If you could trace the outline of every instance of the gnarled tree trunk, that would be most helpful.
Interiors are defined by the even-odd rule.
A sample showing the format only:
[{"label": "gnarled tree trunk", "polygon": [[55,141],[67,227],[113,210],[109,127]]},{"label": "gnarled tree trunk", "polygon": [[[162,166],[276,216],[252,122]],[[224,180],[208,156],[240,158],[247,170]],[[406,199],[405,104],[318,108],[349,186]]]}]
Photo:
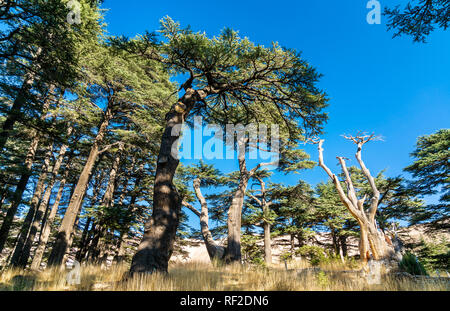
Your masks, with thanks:
[{"label": "gnarled tree trunk", "polygon": [[153,205],[153,210],[152,215],[145,225],[143,237],[136,253],[133,258],[130,270],[130,274],[139,273],[151,273],[155,271],[167,272],[169,260],[172,254],[174,242],[178,225],[182,201],[173,182],[174,176],[180,160],[172,155],[172,150],[177,142],[181,134],[181,126],[196,103],[207,96],[203,91],[198,91],[187,87],[185,93],[178,103],[174,105],[166,116],[166,126],[162,137],[159,155],[158,156],[156,172],[154,184]]},{"label": "gnarled tree trunk", "polygon": [[393,256],[393,248],[387,243],[383,232],[379,231],[376,223],[375,216],[378,206],[380,194],[375,184],[375,180],[372,176],[362,160],[361,155],[362,146],[366,143],[374,138],[373,135],[366,137],[348,138],[353,140],[358,147],[356,155],[356,158],[361,168],[369,183],[373,193],[370,204],[370,208],[366,211],[364,207],[366,196],[360,199],[357,198],[355,189],[346,165],[344,158],[338,156],[338,159],[345,177],[345,181],[347,186],[347,194],[345,193],[337,176],[324,164],[323,157],[323,147],[322,149],[323,140],[320,140],[318,149],[319,151],[319,164],[326,172],[333,182],[337,190],[342,202],[347,208],[351,214],[358,222],[360,229],[360,235],[359,248],[361,260],[365,263],[371,258],[378,260],[389,258]]}]

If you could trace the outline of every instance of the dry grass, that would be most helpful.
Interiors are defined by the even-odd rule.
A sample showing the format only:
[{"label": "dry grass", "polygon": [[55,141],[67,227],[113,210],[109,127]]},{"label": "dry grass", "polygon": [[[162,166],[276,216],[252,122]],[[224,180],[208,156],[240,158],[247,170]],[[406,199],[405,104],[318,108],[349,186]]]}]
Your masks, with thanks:
[{"label": "dry grass", "polygon": [[0,273],[0,290],[36,290],[40,291],[73,290],[89,291],[94,290],[145,291],[219,291],[240,290],[247,291],[251,290],[260,291],[308,291],[335,290],[339,291],[368,290],[406,291],[419,290],[448,291],[450,282],[446,281],[441,282],[406,279],[402,280],[387,276],[379,285],[368,285],[365,279],[351,274],[340,273],[344,270],[349,270],[349,266],[335,263],[320,267],[327,272],[304,273],[299,275],[300,268],[310,268],[305,264],[290,265],[288,271],[285,270],[284,265],[271,267],[270,269],[240,266],[215,267],[211,265],[196,263],[190,263],[182,264],[178,263],[170,266],[168,275],[158,274],[136,276],[126,282],[121,282],[122,277],[129,267],[125,265],[116,265],[104,270],[98,266],[81,266],[81,285],[68,285],[66,279],[67,271],[56,269],[49,269],[42,272],[35,272],[9,269]]}]

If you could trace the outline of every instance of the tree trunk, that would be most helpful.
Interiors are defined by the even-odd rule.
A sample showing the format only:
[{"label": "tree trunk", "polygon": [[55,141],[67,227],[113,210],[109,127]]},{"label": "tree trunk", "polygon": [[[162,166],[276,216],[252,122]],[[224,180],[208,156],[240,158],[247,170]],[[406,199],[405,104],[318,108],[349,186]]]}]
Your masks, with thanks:
[{"label": "tree trunk", "polygon": [[201,206],[201,212],[200,212],[187,202],[183,201],[183,205],[187,207],[192,211],[199,217],[201,229],[201,233],[209,256],[212,263],[216,260],[222,260],[224,255],[224,247],[217,244],[213,238],[209,228],[209,215],[207,203],[201,191],[200,185],[201,179],[197,178],[193,181],[193,185],[196,196]]},{"label": "tree trunk", "polygon": [[267,265],[271,265],[272,263],[272,255],[271,240],[271,236],[270,227],[271,227],[269,223],[265,221],[264,224],[264,245],[265,261]]},{"label": "tree trunk", "polygon": [[85,255],[86,249],[87,246],[89,241],[88,239],[89,227],[92,221],[92,217],[88,217],[85,224],[81,238],[80,242],[79,249],[76,256],[76,260],[80,262],[82,261]]},{"label": "tree trunk", "polygon": [[363,137],[351,138],[358,147],[356,157],[361,169],[368,181],[372,191],[372,196],[370,204],[370,208],[366,211],[364,207],[366,196],[360,199],[357,198],[356,192],[344,158],[338,156],[338,159],[345,177],[345,181],[347,188],[347,193],[344,192],[340,181],[323,162],[323,147],[322,149],[323,139],[319,143],[319,164],[326,172],[333,182],[341,200],[341,201],[358,223],[360,228],[360,239],[359,244],[360,258],[363,263],[367,263],[371,256],[375,260],[380,260],[391,257],[394,253],[393,248],[388,245],[384,237],[384,233],[378,230],[376,223],[375,216],[378,207],[380,194],[376,186],[374,179],[362,160],[361,155],[362,146],[374,136],[371,136],[367,139]]},{"label": "tree trunk", "polygon": [[[113,260],[118,263],[122,262],[125,256],[126,252],[126,241],[128,238],[128,233],[131,227],[127,222],[124,226],[125,230],[120,230],[120,235],[116,247],[116,252]],[[134,215],[134,205],[137,198],[138,188],[141,181],[144,167],[143,163],[139,167],[134,184],[134,190],[131,197],[129,205],[130,213]],[[118,205],[122,206],[127,192],[129,181],[136,164],[136,158],[132,156],[132,161],[129,170],[130,174],[129,174],[123,179],[121,194],[119,198]]]},{"label": "tree trunk", "polygon": [[347,255],[347,236],[341,235],[339,238],[340,246],[342,253],[343,257],[346,257]]},{"label": "tree trunk", "polygon": [[124,232],[126,233],[121,234],[117,248],[118,249],[117,254],[115,257],[115,261],[118,263],[120,263],[124,260],[126,253],[126,247],[127,243],[126,241],[128,238],[128,232]]},{"label": "tree trunk", "polygon": [[[124,144],[120,143],[119,148],[116,154],[114,159],[113,164],[109,173],[109,177],[108,184],[106,189],[102,200],[102,204],[106,209],[110,209],[112,207],[116,185],[116,179],[119,168],[122,153],[124,149]],[[104,232],[102,241],[100,239],[100,247],[99,258],[101,262],[105,261],[109,255],[108,236],[108,231],[105,227],[103,231]]]},{"label": "tree trunk", "polygon": [[60,183],[57,195],[56,196],[55,201],[52,206],[51,210],[44,224],[43,223],[42,233],[40,237],[38,245],[35,252],[31,266],[31,270],[37,270],[40,266],[51,231],[51,227],[56,216],[63,193],[66,182],[70,171],[67,166]]},{"label": "tree trunk", "polygon": [[227,225],[228,229],[227,246],[224,259],[226,263],[236,262],[240,263],[242,258],[241,251],[241,231],[242,213],[242,209],[250,175],[246,168],[245,151],[241,152],[241,148],[239,148],[239,159],[240,179],[238,187],[233,197],[231,205],[228,211],[228,218]]},{"label": "tree trunk", "polygon": [[[48,184],[40,203],[34,220],[29,234],[24,246],[19,264],[21,266],[26,266],[26,264],[30,255],[32,245],[34,241],[37,231],[41,228],[38,245],[39,245],[42,238],[42,236],[48,215],[48,205],[54,184],[56,183],[57,177],[68,147],[65,143],[60,148],[57,159],[51,172],[52,178]],[[73,128],[69,127],[67,134],[68,137],[72,134]],[[41,222],[41,217],[42,219],[42,225]],[[44,217],[40,216],[44,215]]]},{"label": "tree trunk", "polygon": [[49,259],[49,265],[55,266],[63,264],[64,255],[69,245],[70,238],[74,229],[75,222],[80,210],[93,167],[99,154],[99,147],[106,133],[109,123],[113,116],[112,112],[111,105],[109,104],[104,115],[88,157],[84,167],[81,173],[70,201],[59,229],[58,234]]},{"label": "tree trunk", "polygon": [[[27,73],[26,76],[9,112],[8,111],[7,116],[2,126],[2,129],[0,133],[0,152],[2,152],[11,133],[17,120],[21,119],[21,111],[23,107],[26,103],[29,98],[31,89],[35,79],[35,73]],[[41,53],[42,49],[39,47],[36,53],[35,58],[37,58]]]},{"label": "tree trunk", "polygon": [[[32,174],[32,168],[35,156],[41,136],[41,132],[33,131],[31,142],[25,159],[24,168],[24,173],[22,173],[21,177],[17,185],[11,201],[11,205],[8,210],[0,229],[0,253],[2,252],[4,247],[12,224],[16,213],[18,208],[21,203],[23,194],[25,190],[29,180]],[[50,105],[50,101],[48,98],[45,102],[41,116],[41,120],[44,120],[46,116],[46,113]],[[7,139],[7,135],[5,139]]]},{"label": "tree trunk", "polygon": [[45,211],[46,205],[39,204],[43,192],[46,179],[48,174],[51,170],[50,166],[50,162],[53,150],[53,144],[52,144],[46,154],[41,170],[41,174],[35,188],[28,213],[24,222],[20,233],[18,237],[16,245],[11,261],[11,265],[17,267],[25,267],[28,261],[29,253],[32,244],[38,229],[40,221]]},{"label": "tree trunk", "polygon": [[[182,201],[173,182],[173,179],[180,160],[172,156],[172,147],[177,143],[181,133],[181,126],[196,102],[207,96],[201,91],[196,91],[188,87],[185,93],[178,103],[173,106],[171,110],[166,116],[166,126],[162,137],[159,155],[158,156],[156,172],[154,184],[153,205],[153,210],[152,215],[145,225],[143,237],[139,246],[137,252],[133,258],[130,270],[130,275],[137,273],[151,273],[155,271],[167,272],[168,267],[168,263],[172,254],[178,224]],[[178,129],[173,134],[172,129]]]}]

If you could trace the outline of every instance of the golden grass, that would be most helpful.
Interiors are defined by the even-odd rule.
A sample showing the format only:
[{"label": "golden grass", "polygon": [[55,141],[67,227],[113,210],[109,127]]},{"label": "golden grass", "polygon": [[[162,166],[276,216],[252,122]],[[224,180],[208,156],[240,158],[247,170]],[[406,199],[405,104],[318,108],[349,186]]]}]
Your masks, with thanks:
[{"label": "golden grass", "polygon": [[125,282],[121,281],[124,274],[129,268],[125,265],[115,265],[107,269],[90,265],[81,267],[81,285],[68,285],[66,279],[68,271],[57,269],[49,269],[39,272],[10,269],[0,272],[0,290],[22,290],[45,291],[78,290],[82,291],[101,290],[126,291],[226,291],[234,290],[253,291],[320,291],[324,290],[347,291],[361,290],[404,291],[424,290],[429,291],[448,291],[450,282],[442,281],[438,282],[406,279],[401,280],[391,277],[386,277],[379,285],[368,285],[364,278],[348,275],[342,276],[341,270],[349,270],[349,266],[338,263],[332,263],[320,267],[328,272],[306,273],[299,277],[300,268],[308,268],[307,264],[290,265],[288,271],[285,270],[284,265],[267,268],[258,268],[240,265],[216,267],[211,265],[199,263],[170,264],[168,275],[158,273],[137,276]]}]

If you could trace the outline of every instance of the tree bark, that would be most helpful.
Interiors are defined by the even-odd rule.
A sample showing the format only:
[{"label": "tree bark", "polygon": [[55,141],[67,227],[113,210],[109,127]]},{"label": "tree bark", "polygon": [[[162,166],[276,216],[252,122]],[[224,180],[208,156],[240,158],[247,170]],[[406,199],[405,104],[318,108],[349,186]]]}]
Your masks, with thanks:
[{"label": "tree bark", "polygon": [[238,262],[240,263],[242,258],[241,249],[241,233],[242,211],[242,207],[244,203],[245,193],[247,188],[250,175],[246,168],[245,154],[239,156],[240,178],[238,187],[235,193],[234,193],[231,205],[228,211],[228,218],[227,225],[228,229],[227,246],[225,253],[224,259],[226,263]]},{"label": "tree bark", "polygon": [[137,273],[151,273],[155,271],[167,272],[168,267],[168,263],[172,254],[174,242],[178,225],[182,201],[173,182],[173,179],[180,160],[173,156],[171,151],[181,134],[181,130],[172,132],[173,129],[180,129],[189,113],[196,103],[206,97],[205,92],[195,90],[191,88],[186,88],[185,93],[178,103],[174,105],[166,116],[166,123],[165,130],[162,137],[157,163],[154,186],[153,203],[153,210],[152,215],[145,225],[143,237],[136,253],[133,257],[129,275]]},{"label": "tree bark", "polygon": [[[58,173],[64,159],[68,146],[67,144],[63,144],[60,148],[57,159],[51,172],[52,178],[47,187],[42,198],[36,213],[36,215],[31,228],[22,252],[21,259],[20,257],[19,265],[23,267],[27,264],[30,254],[32,245],[34,241],[36,235],[40,227],[44,228],[46,221],[42,217],[46,212],[53,187],[56,182]],[[67,131],[67,137],[70,137],[74,127],[69,127]],[[40,225],[42,220],[42,226]],[[41,230],[41,236],[43,231]]]},{"label": "tree bark", "polygon": [[103,116],[103,119],[98,129],[98,131],[86,162],[76,185],[74,192],[71,197],[70,201],[59,229],[58,234],[49,259],[49,265],[56,266],[63,264],[64,256],[69,244],[70,238],[74,229],[75,222],[80,210],[93,167],[100,152],[99,148],[105,136],[109,123],[113,116],[111,104],[109,104]]},{"label": "tree bark", "polygon": [[[34,162],[35,156],[41,136],[41,133],[37,131],[33,131],[32,137],[28,151],[25,159],[24,166],[24,170],[17,185],[14,193],[12,197],[11,204],[3,221],[2,225],[0,229],[0,253],[2,252],[8,237],[9,231],[13,222],[16,213],[18,208],[22,201],[22,197],[32,173],[32,167]],[[46,113],[50,105],[50,100],[48,97],[44,104],[44,105],[40,119],[44,120],[46,116]],[[9,134],[6,135],[5,142]],[[49,89],[53,90],[53,86]]]},{"label": "tree bark", "polygon": [[86,249],[87,244],[88,246],[89,241],[88,237],[89,231],[89,227],[92,221],[92,217],[88,217],[85,224],[81,238],[78,253],[77,251],[76,259],[77,261],[82,262],[83,259],[85,255]]},{"label": "tree bark", "polygon": [[[67,167],[62,178],[60,181],[59,188],[56,197],[49,214],[44,224],[42,229],[42,233],[32,261],[31,268],[32,270],[36,270],[40,268],[41,263],[45,250],[51,231],[51,227],[53,223],[56,216],[63,193],[66,182],[70,171],[69,167]],[[70,156],[68,161],[70,163]]]},{"label": "tree bark", "polygon": [[323,147],[322,149],[323,139],[319,143],[319,164],[333,181],[342,202],[346,206],[350,213],[358,222],[360,229],[360,238],[359,245],[360,257],[363,263],[366,263],[371,257],[375,260],[379,260],[392,257],[393,253],[393,249],[387,243],[383,233],[377,227],[375,216],[379,201],[380,194],[375,184],[375,180],[371,175],[361,158],[361,152],[363,144],[371,139],[365,141],[357,139],[352,139],[358,146],[356,158],[363,172],[367,179],[372,190],[373,194],[370,204],[370,208],[366,211],[364,208],[365,197],[358,199],[350,176],[344,158],[338,156],[338,159],[345,177],[345,181],[347,186],[347,194],[345,193],[337,176],[324,164],[323,157]]},{"label": "tree bark", "polygon": [[266,196],[266,189],[264,180],[258,176],[254,177],[259,181],[261,189],[260,190],[260,199],[250,193],[249,196],[253,198],[262,208],[263,214],[263,225],[264,247],[265,261],[268,265],[272,264],[272,259],[271,236],[271,225],[267,220],[270,215],[270,208],[271,202],[268,202]]},{"label": "tree bark", "polygon": [[[106,189],[102,200],[102,204],[106,209],[110,209],[112,207],[114,196],[116,184],[116,179],[119,168],[121,158],[124,148],[124,144],[120,142],[119,148],[116,154],[110,171],[109,176],[108,184]],[[108,228],[104,228],[102,233],[103,238],[100,242],[100,259],[102,262],[106,260],[109,254],[109,248],[107,239],[108,235]]]},{"label": "tree bark", "polygon": [[[35,79],[35,73],[29,73],[25,75],[24,81],[16,97],[10,110],[7,114],[6,120],[4,121],[0,135],[0,152],[2,152],[11,133],[14,128],[15,123],[21,118],[21,111],[23,107],[26,103],[29,98],[30,90],[31,89]],[[37,58],[43,50],[39,47],[34,58]]]},{"label": "tree bark", "polygon": [[[15,267],[25,267],[27,263],[29,255],[29,251],[31,247],[25,246],[28,243],[32,244],[36,235],[40,221],[45,211],[46,205],[39,204],[44,189],[44,185],[48,174],[51,170],[50,166],[50,162],[53,150],[53,144],[52,144],[46,154],[41,170],[41,174],[35,188],[31,201],[29,210],[18,237],[15,249],[11,261],[11,265]],[[26,248],[29,248],[27,253],[25,256],[24,250],[26,253]],[[28,239],[32,239],[29,242]]]},{"label": "tree bark", "polygon": [[216,260],[222,260],[224,255],[224,247],[219,245],[213,238],[209,228],[209,219],[208,208],[206,200],[203,195],[200,188],[200,180],[201,179],[197,178],[193,181],[193,185],[197,199],[201,206],[201,212],[200,212],[187,202],[183,200],[183,205],[187,207],[192,211],[199,217],[201,229],[202,236],[205,243],[206,248],[211,261],[212,263]]}]

